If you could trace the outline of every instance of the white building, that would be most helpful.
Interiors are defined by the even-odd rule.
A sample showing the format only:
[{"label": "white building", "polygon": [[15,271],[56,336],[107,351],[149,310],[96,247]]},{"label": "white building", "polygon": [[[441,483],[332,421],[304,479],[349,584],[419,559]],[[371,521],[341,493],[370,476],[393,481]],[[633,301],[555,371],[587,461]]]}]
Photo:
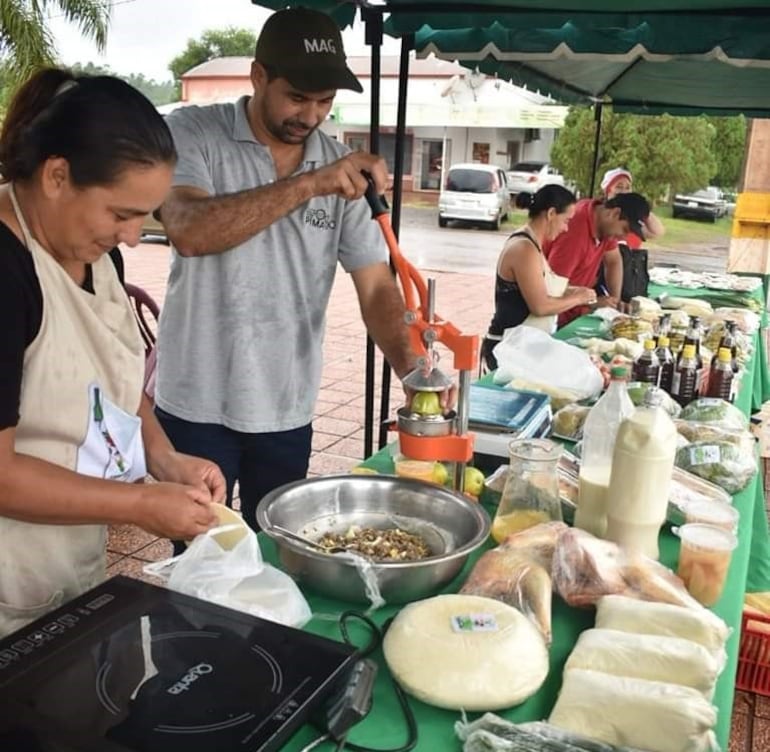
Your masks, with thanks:
[{"label": "white building", "polygon": [[[495,164],[508,170],[517,161],[532,160],[547,161],[556,132],[562,125],[568,109],[538,94],[471,71],[456,64],[430,58],[426,60],[411,59],[407,98],[404,190],[438,190],[441,182],[442,155],[446,154],[446,164],[457,162],[479,162]],[[192,69],[182,77],[182,101],[180,105],[227,101],[251,92],[249,74],[251,59],[246,57],[217,58]],[[330,117],[323,127],[326,132],[355,149],[369,150],[371,63],[370,57],[349,57],[348,63],[365,88],[362,94],[345,90],[338,91]],[[381,133],[379,151],[388,161],[393,172],[398,92],[398,56],[383,56],[381,63],[380,110]]]}]

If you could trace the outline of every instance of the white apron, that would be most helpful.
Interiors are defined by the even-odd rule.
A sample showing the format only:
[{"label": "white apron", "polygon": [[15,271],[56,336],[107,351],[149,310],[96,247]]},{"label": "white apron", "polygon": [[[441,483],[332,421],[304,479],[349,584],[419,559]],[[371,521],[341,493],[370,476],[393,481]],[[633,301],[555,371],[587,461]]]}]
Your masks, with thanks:
[{"label": "white apron", "polygon": [[[541,256],[543,262],[544,272],[544,279],[547,293],[549,297],[557,298],[562,296],[567,288],[569,280],[565,277],[556,274],[552,271],[545,258]],[[556,331],[558,315],[538,316],[531,314],[524,320],[523,325],[537,328],[552,334]]]},{"label": "white apron", "polygon": [[[136,415],[140,403],[144,368],[144,348],[128,298],[117,277],[112,261],[105,255],[92,265],[94,295],[81,289],[51,255],[42,248],[29,232],[11,185],[10,196],[42,289],[43,315],[39,333],[25,352],[21,392],[20,419],[15,432],[15,452],[33,456],[86,475],[132,481],[143,478],[146,472],[140,420]],[[0,638],[101,582],[106,574],[106,525],[52,525],[28,523],[0,516]]]}]

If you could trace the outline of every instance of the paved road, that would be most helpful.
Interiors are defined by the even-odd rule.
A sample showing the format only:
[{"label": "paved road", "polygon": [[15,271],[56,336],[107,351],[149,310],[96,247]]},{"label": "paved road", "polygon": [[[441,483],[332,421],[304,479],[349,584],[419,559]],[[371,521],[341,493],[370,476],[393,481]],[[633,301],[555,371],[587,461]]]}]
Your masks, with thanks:
[{"label": "paved road", "polygon": [[[446,228],[439,228],[437,224],[437,210],[433,208],[404,207],[402,211],[400,238],[401,250],[420,269],[459,273],[491,274],[505,239],[512,229],[509,225],[497,232],[473,228],[460,224],[453,224]],[[728,239],[706,246],[699,244],[689,247],[672,249],[664,246],[650,248],[651,266],[660,263],[676,264],[695,271],[705,270],[722,272],[726,270],[728,243]]]}]

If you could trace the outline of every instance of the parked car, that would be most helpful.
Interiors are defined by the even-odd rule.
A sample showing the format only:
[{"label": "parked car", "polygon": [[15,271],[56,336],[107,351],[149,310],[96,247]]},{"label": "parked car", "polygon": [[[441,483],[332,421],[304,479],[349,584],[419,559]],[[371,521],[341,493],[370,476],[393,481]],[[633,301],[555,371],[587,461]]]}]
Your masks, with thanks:
[{"label": "parked car", "polygon": [[536,161],[517,162],[511,170],[507,172],[508,186],[511,197],[520,192],[534,193],[545,185],[552,184],[565,185],[565,179],[557,169],[546,162]]},{"label": "parked car", "polygon": [[438,223],[440,227],[446,227],[449,220],[462,220],[479,224],[494,230],[498,230],[501,222],[507,219],[510,202],[506,176],[502,168],[486,164],[465,163],[453,165],[449,168],[444,186],[440,192]]},{"label": "parked car", "polygon": [[681,217],[699,219],[704,219],[714,222],[718,219],[727,215],[728,209],[727,203],[720,189],[712,186],[696,191],[691,194],[675,194],[671,215],[675,218]]}]

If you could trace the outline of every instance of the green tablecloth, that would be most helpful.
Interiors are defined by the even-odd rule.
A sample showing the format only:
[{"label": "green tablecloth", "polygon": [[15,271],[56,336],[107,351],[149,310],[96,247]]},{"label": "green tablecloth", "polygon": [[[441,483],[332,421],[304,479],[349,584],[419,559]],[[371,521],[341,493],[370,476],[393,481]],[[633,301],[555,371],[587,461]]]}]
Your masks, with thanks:
[{"label": "green tablecloth", "polygon": [[[724,750],[728,747],[744,592],[770,591],[770,539],[765,511],[763,482],[759,472],[746,489],[734,497],[734,505],[740,511],[739,544],[733,556],[723,597],[714,609],[734,630],[728,644],[728,662],[717,684],[714,701],[719,710],[717,736]],[[553,643],[550,650],[550,672],[541,689],[525,703],[500,715],[517,722],[547,718],[559,691],[564,664],[580,633],[593,625],[595,611],[569,608],[557,595],[553,602]],[[374,705],[371,714],[350,733],[350,741],[373,748],[388,749],[399,747],[406,741],[406,731],[382,655],[379,651],[375,656],[380,668],[375,687]],[[419,727],[419,741],[416,749],[426,752],[446,752],[462,748],[454,733],[454,724],[459,718],[459,713],[438,709],[409,698]],[[737,403],[746,414],[770,397],[770,381],[763,338],[758,336],[754,356],[747,369]],[[309,632],[340,640],[337,616],[354,606],[306,592],[314,617],[306,627]],[[666,526],[660,534],[661,562],[675,569],[678,557],[678,540]],[[367,460],[364,465],[383,473],[391,473],[395,470],[387,447]],[[317,730],[307,726],[302,728],[284,749],[297,752],[319,735]],[[559,338],[570,338],[577,330],[599,326],[596,318],[582,317],[559,333]],[[444,592],[457,592],[479,555],[479,550],[458,576]],[[260,534],[260,541],[266,560],[277,563],[276,546],[265,536]],[[399,608],[386,606],[373,614],[374,621],[381,624],[396,613]],[[334,745],[325,742],[317,748],[323,752],[334,749]],[[695,295],[698,291],[685,291],[670,287],[672,292]],[[493,516],[495,508],[485,499],[486,510]],[[654,286],[650,295],[656,295],[667,289]],[[358,636],[362,645],[368,640],[362,631]]]}]

